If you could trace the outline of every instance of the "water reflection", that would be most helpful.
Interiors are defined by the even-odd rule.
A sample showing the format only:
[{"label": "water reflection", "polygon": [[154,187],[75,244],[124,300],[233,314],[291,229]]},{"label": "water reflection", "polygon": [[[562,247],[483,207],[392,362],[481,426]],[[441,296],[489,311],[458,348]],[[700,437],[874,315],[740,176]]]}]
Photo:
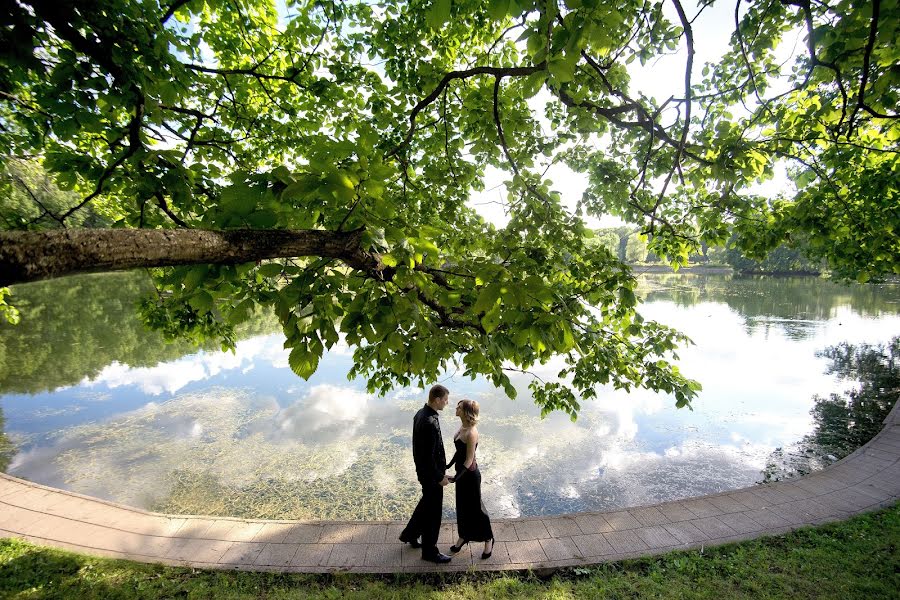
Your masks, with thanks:
[{"label": "water reflection", "polygon": [[[76,276],[14,286],[12,301],[22,314],[21,322],[16,327],[0,320],[0,394],[21,393],[33,394],[79,383],[85,379],[95,379],[112,365],[139,367],[150,367],[197,351],[196,347],[186,342],[166,342],[159,333],[147,330],[137,318],[137,302],[154,289],[144,271]],[[239,338],[277,330],[275,318],[258,315],[238,331]],[[115,376],[115,366],[106,376]],[[214,341],[206,346],[212,348],[218,346]]]},{"label": "water reflection", "polygon": [[[21,364],[41,335],[58,354],[77,353],[64,377],[56,377],[46,345],[36,344],[34,358],[40,364],[21,385],[10,371],[4,371],[6,428],[19,448],[7,471],[47,484],[159,511],[269,518],[334,519],[404,519],[419,498],[410,449],[410,422],[426,392],[406,387],[385,398],[365,393],[363,382],[346,381],[351,362],[346,347],[338,347],[321,360],[320,370],[307,383],[290,372],[281,334],[244,337],[233,354],[167,344],[150,334],[147,341],[120,343],[110,333],[89,331],[91,320],[84,314],[76,320],[32,322],[21,337],[2,329],[2,341]],[[813,429],[811,394],[826,398],[847,386],[821,349],[841,343],[886,342],[887,333],[900,330],[898,287],[846,288],[815,279],[794,280],[656,275],[642,279],[643,315],[684,330],[697,344],[680,352],[679,368],[705,385],[693,411],[676,411],[673,399],[641,390],[626,394],[603,388],[574,424],[563,414],[540,419],[522,374],[512,378],[520,397],[512,402],[486,382],[448,375],[443,381],[454,398],[473,397],[483,404],[479,455],[485,501],[495,518],[625,507],[741,487],[757,480],[773,449],[803,437]],[[118,327],[126,340],[144,334],[135,317],[133,293],[140,292],[139,277],[88,292],[120,297],[106,302],[122,310],[93,321],[99,329]],[[49,285],[46,298],[30,297],[28,311],[46,315],[62,292]],[[441,417],[447,447],[458,423],[448,409]],[[111,344],[114,350],[85,351],[82,338],[89,344]],[[541,377],[555,377],[557,365],[539,366]],[[446,515],[453,516],[452,494],[447,494]],[[100,285],[102,277],[77,285]]]},{"label": "water reflection", "polygon": [[2,407],[0,407],[0,472],[5,472],[8,468],[13,457],[16,451],[15,445],[5,432],[5,419]]},{"label": "water reflection", "polygon": [[640,291],[646,302],[669,301],[680,307],[690,307],[702,302],[722,303],[742,317],[747,333],[781,331],[790,339],[803,339],[814,334],[817,325],[826,320],[839,318],[845,308],[850,307],[855,315],[870,318],[895,314],[900,310],[896,284],[846,285],[815,277],[713,276],[684,274],[659,274],[642,277]]},{"label": "water reflection", "polygon": [[894,337],[887,346],[863,344],[857,346],[845,343],[825,349],[821,355],[832,361],[827,370],[845,382],[858,382],[856,387],[841,394],[832,393],[828,397],[812,396],[815,403],[811,412],[815,425],[813,431],[797,443],[784,448],[777,448],[768,459],[762,481],[776,481],[803,475],[845,457],[866,443],[881,430],[883,422],[900,397],[900,337]]}]

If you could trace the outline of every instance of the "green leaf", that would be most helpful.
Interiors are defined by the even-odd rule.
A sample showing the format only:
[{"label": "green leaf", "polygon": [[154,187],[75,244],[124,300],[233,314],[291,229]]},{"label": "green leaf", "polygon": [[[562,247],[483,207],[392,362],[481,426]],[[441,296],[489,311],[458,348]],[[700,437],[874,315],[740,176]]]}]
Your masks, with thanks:
[{"label": "green leaf", "polygon": [[209,265],[196,265],[188,271],[183,280],[184,290],[190,292],[197,288],[200,283],[205,279],[209,269]]},{"label": "green leaf", "polygon": [[480,293],[473,307],[473,311],[476,313],[484,313],[492,309],[500,298],[501,288],[499,284],[493,283],[484,287]]},{"label": "green leaf", "polygon": [[290,366],[293,372],[304,379],[307,380],[316,372],[319,360],[319,356],[312,353],[304,347],[298,346],[292,349],[289,355],[288,360]]},{"label": "green leaf", "polygon": [[489,333],[496,329],[500,322],[501,318],[501,306],[498,302],[489,310],[484,315],[481,320],[482,325],[487,333]]},{"label": "green leaf", "polygon": [[410,346],[410,363],[414,372],[420,372],[424,369],[426,358],[426,349],[424,344],[418,340],[414,340]]},{"label": "green leaf", "polygon": [[214,301],[211,295],[205,291],[200,291],[192,296],[188,301],[191,306],[201,313],[207,312],[213,307]]},{"label": "green leaf", "polygon": [[426,14],[426,22],[432,30],[439,30],[444,24],[450,20],[451,0],[436,0]]},{"label": "green leaf", "polygon": [[509,12],[510,4],[510,0],[492,0],[489,4],[488,13],[491,19],[495,21],[499,21],[505,18]]},{"label": "green leaf", "polygon": [[269,263],[259,266],[258,272],[264,277],[274,277],[278,276],[282,274],[284,268],[282,264],[278,263]]}]

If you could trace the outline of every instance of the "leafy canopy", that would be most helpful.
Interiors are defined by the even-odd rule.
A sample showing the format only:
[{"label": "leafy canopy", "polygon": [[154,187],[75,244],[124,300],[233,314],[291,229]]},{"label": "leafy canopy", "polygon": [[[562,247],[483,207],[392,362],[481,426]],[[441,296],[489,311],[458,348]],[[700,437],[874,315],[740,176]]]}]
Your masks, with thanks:
[{"label": "leafy canopy", "polygon": [[[363,230],[361,250],[373,258],[371,268],[316,256],[230,266],[200,266],[159,269],[160,299],[144,306],[146,321],[167,331],[227,335],[258,304],[273,306],[285,333],[292,369],[305,378],[313,373],[324,350],[344,336],[355,350],[353,375],[365,375],[373,391],[432,379],[456,362],[469,375],[481,374],[515,396],[508,374],[561,358],[560,378],[548,383],[534,376],[531,386],[537,404],[574,415],[601,383],[627,389],[639,385],[673,394],[678,406],[686,405],[700,387],[667,362],[684,336],[660,324],[644,321],[635,310],[634,277],[605,244],[592,243],[581,216],[614,214],[642,227],[651,251],[678,266],[703,245],[734,243],[753,258],[797,237],[838,274],[862,280],[900,273],[898,223],[897,29],[900,19],[897,1],[815,3],[805,0],[734,3],[731,47],[716,65],[694,65],[695,48],[705,42],[691,26],[698,8],[636,0],[419,0],[276,2],[268,0],[87,0],[17,0],[6,2],[0,38],[4,68],[0,74],[0,146],[7,157],[37,156],[61,187],[79,194],[66,208],[45,207],[17,227],[58,227],[89,207],[96,221],[134,228]],[[681,49],[685,82],[662,101],[631,89],[628,68]],[[467,203],[489,166],[508,172],[505,227],[487,224]],[[573,212],[544,174],[551,164],[563,164],[589,177],[588,189]],[[787,164],[796,188],[772,199],[754,193],[754,185],[770,178],[779,161]],[[779,64],[778,45],[798,30],[804,47],[795,61]]]}]

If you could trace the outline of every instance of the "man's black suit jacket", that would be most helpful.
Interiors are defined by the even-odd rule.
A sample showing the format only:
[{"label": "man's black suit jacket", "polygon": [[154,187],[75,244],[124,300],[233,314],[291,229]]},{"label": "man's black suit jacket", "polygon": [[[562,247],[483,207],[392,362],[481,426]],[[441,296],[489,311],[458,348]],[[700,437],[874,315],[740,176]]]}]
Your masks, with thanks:
[{"label": "man's black suit jacket", "polygon": [[446,464],[445,452],[439,422],[438,412],[426,405],[416,413],[414,419],[412,441],[414,461],[419,482],[423,485],[440,483],[445,476]]}]

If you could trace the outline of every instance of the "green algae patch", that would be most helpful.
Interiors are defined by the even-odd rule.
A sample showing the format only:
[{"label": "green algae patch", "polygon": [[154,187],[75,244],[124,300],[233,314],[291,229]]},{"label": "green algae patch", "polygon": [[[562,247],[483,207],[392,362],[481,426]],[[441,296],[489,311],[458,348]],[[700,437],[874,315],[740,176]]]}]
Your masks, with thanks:
[{"label": "green algae patch", "polygon": [[184,394],[166,402],[151,404],[108,421],[68,428],[56,442],[63,449],[52,458],[52,465],[67,488],[160,512],[273,519],[364,520],[408,519],[420,494],[409,449],[409,434],[398,430],[363,434],[353,429],[351,420],[337,422],[347,435],[335,434],[319,422],[326,435],[312,429],[293,430],[291,420],[299,418],[273,401],[241,390],[218,388],[203,394]]}]

